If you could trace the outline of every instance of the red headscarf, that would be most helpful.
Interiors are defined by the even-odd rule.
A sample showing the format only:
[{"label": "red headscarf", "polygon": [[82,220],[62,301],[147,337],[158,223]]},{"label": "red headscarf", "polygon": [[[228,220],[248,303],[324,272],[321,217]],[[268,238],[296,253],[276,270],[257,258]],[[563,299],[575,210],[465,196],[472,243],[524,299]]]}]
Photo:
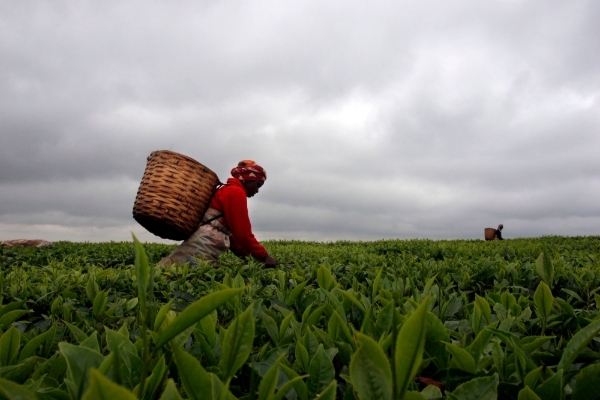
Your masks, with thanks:
[{"label": "red headscarf", "polygon": [[266,171],[252,160],[243,160],[238,163],[238,166],[231,170],[231,174],[233,177],[242,181],[266,181]]}]

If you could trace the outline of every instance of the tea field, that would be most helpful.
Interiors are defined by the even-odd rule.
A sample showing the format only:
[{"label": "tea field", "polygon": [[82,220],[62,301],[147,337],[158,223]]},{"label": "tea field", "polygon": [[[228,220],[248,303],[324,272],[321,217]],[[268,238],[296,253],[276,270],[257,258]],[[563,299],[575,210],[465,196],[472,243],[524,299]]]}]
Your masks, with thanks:
[{"label": "tea field", "polygon": [[316,399],[570,399],[579,400],[600,398],[600,237],[546,237],[487,242],[480,240],[393,240],[325,243],[273,240],[264,244],[281,265],[272,270],[253,260],[241,260],[228,253],[221,258],[219,267],[178,265],[164,269],[154,265],[175,246],[134,242],[90,243],[56,242],[52,248],[0,248],[0,399],[38,400],[203,399],[309,400]]}]

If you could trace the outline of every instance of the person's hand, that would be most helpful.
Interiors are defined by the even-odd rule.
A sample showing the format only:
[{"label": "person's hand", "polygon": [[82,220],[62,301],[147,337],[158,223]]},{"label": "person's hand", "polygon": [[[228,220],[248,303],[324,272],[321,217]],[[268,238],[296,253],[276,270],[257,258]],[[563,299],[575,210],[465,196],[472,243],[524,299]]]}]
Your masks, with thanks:
[{"label": "person's hand", "polygon": [[265,267],[269,268],[273,268],[276,266],[277,262],[273,257],[267,254],[264,260]]}]

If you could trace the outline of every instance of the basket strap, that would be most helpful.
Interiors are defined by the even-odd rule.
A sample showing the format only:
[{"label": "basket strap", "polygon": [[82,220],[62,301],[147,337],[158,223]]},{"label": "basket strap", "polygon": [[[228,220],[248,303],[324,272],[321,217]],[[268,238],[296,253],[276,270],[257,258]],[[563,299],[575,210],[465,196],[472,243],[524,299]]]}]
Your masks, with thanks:
[{"label": "basket strap", "polygon": [[203,226],[209,223],[222,217],[223,215],[222,213],[214,217],[202,222],[199,226]]},{"label": "basket strap", "polygon": [[[223,216],[223,213],[220,214],[203,222],[198,226],[203,226],[210,223],[211,222],[220,218]],[[222,187],[227,186],[226,182],[225,184],[219,181],[218,182],[215,188],[215,192]],[[214,192],[213,195],[214,197]],[[211,198],[212,200],[212,195]]]}]

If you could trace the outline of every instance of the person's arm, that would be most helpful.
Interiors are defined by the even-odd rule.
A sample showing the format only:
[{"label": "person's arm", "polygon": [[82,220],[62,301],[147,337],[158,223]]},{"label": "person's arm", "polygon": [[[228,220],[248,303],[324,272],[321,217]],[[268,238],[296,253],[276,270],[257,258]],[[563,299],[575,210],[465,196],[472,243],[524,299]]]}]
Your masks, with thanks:
[{"label": "person's arm", "polygon": [[231,251],[238,256],[244,256],[251,255],[262,261],[264,261],[268,254],[266,250],[257,240],[253,234],[248,213],[247,200],[244,190],[240,189],[232,190],[229,196],[221,199],[226,222],[231,234]]}]

